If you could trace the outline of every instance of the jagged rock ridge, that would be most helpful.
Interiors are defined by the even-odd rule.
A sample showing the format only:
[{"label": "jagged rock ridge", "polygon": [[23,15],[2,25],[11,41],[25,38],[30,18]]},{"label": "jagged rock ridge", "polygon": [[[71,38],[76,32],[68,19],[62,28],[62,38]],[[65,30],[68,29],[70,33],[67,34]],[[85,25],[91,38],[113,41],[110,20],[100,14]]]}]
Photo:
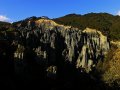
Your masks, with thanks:
[{"label": "jagged rock ridge", "polygon": [[[16,59],[16,61],[22,62],[22,66],[24,67],[26,65],[24,61],[31,60],[33,60],[40,64],[46,67],[46,70],[48,70],[47,67],[52,66],[57,68],[61,63],[67,62],[73,65],[77,68],[80,69],[82,68],[87,72],[91,71],[94,66],[95,68],[95,66],[99,60],[103,60],[104,56],[110,47],[109,42],[109,41],[106,36],[102,35],[102,33],[101,32],[94,29],[87,28],[84,30],[80,30],[76,28],[69,26],[60,25],[51,20],[43,18],[41,19],[32,21],[30,20],[28,21],[26,26],[21,26],[22,22],[17,26],[17,30],[16,37],[13,43],[17,45],[17,49],[14,54],[14,56]],[[16,66],[18,69],[17,65]]]}]

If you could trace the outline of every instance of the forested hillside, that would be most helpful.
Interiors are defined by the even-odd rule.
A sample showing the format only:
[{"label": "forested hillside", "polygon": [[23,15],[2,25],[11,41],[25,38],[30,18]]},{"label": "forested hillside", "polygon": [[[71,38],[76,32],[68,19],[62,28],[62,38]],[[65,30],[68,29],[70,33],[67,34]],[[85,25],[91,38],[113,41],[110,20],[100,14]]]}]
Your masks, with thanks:
[{"label": "forested hillside", "polygon": [[87,27],[96,29],[101,31],[106,35],[110,37],[110,39],[115,40],[120,40],[120,16],[116,16],[106,13],[89,13],[84,15],[74,14],[70,14],[59,18],[53,19],[54,21],[61,24],[68,25],[79,28],[79,29],[83,30]]}]

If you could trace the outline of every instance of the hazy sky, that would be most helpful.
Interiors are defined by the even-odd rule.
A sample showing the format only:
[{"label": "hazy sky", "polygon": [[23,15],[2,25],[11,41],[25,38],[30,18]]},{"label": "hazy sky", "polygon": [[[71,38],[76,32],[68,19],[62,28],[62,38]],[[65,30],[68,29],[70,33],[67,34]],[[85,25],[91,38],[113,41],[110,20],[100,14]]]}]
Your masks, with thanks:
[{"label": "hazy sky", "polygon": [[48,16],[50,18],[55,18],[66,15],[66,14],[75,13],[80,14],[84,14],[92,12],[105,12],[110,13],[116,15],[116,14],[120,14],[120,0],[0,0],[0,20],[3,21],[15,21],[23,19],[27,17],[34,16]]}]

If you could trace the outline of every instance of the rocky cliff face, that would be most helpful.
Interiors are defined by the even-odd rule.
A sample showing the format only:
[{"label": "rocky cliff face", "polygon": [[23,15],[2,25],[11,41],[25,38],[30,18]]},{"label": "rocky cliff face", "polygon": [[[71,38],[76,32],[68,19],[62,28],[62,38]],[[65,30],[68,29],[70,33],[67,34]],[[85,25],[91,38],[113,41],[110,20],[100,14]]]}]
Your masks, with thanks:
[{"label": "rocky cliff face", "polygon": [[22,22],[17,26],[16,31],[15,38],[13,44],[15,44],[17,47],[16,51],[14,53],[15,62],[17,62],[16,66],[17,70],[17,71],[24,67],[33,61],[41,66],[45,67],[45,70],[49,72],[49,67],[55,67],[55,68],[52,72],[52,68],[51,71],[52,73],[56,72],[55,70],[58,70],[59,72],[59,67],[63,67],[64,69],[66,62],[78,69],[79,69],[82,71],[88,72],[92,70],[93,66],[94,68],[95,66],[99,60],[103,60],[103,59],[105,55],[109,49],[110,48],[109,41],[106,36],[104,36],[101,32],[94,29],[87,28],[84,30],[80,30],[76,28],[69,26],[60,25],[51,20],[43,18],[40,18],[42,19],[32,21],[32,20],[27,21],[26,25],[24,26],[22,26]]}]

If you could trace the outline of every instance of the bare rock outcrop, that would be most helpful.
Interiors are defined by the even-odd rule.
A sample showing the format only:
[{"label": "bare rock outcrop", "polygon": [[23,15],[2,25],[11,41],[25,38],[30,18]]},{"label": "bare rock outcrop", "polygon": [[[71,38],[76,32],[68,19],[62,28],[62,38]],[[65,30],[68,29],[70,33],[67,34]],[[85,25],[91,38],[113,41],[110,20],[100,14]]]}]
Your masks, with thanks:
[{"label": "bare rock outcrop", "polygon": [[[44,65],[46,68],[50,65],[54,65],[57,66],[58,64],[58,62],[64,62],[62,63],[68,62],[71,64],[73,64],[76,68],[81,69],[85,69],[86,73],[87,72],[91,71],[94,66],[95,68],[95,66],[99,60],[103,60],[104,57],[110,47],[108,38],[101,33],[100,31],[93,29],[87,28],[84,30],[80,30],[76,28],[69,26],[60,25],[49,19],[43,19],[43,18],[38,20],[32,21],[29,20],[26,26],[25,27],[19,26],[17,29],[19,36],[16,40],[18,43],[17,51],[15,52],[14,57],[19,59],[24,60],[25,54],[24,54],[27,49],[27,48],[31,49],[34,53],[35,54],[33,59],[41,65],[44,61]],[[20,52],[19,50],[20,48]]]}]

